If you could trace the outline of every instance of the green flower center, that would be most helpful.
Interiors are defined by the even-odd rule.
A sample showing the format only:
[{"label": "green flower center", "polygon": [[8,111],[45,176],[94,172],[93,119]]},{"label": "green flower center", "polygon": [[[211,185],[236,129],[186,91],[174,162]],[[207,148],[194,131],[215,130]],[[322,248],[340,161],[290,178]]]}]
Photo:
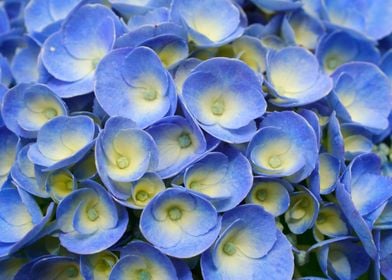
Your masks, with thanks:
[{"label": "green flower center", "polygon": [[91,221],[94,221],[98,219],[99,218],[99,214],[97,210],[93,207],[91,208],[89,208],[87,212],[88,219]]},{"label": "green flower center", "polygon": [[169,218],[173,221],[177,221],[177,220],[181,219],[182,215],[182,211],[177,207],[172,207],[174,208],[169,209],[168,214]]},{"label": "green flower center", "polygon": [[52,108],[47,108],[49,109],[45,109],[43,113],[44,113],[44,115],[48,118],[46,119],[51,119],[57,116],[58,114],[56,110]]},{"label": "green flower center", "polygon": [[214,115],[219,116],[221,116],[224,112],[225,108],[225,104],[224,104],[223,100],[219,99],[213,103],[211,107],[211,111]]},{"label": "green flower center", "polygon": [[318,215],[317,222],[317,224],[322,224],[326,222],[327,220],[327,218],[325,214],[321,213]]},{"label": "green flower center", "polygon": [[144,191],[139,191],[138,193],[137,191],[136,198],[138,201],[142,201],[142,202],[146,201],[149,197],[148,193]]},{"label": "green flower center", "polygon": [[228,242],[224,244],[223,248],[223,252],[227,255],[231,256],[235,254],[237,250],[236,246],[232,242]]},{"label": "green flower center", "polygon": [[192,143],[192,141],[188,133],[182,133],[177,139],[180,146],[180,147],[184,149],[185,148],[189,147]]},{"label": "green flower center", "polygon": [[138,274],[138,280],[150,280],[152,279],[151,275],[148,271],[144,270],[140,270]]},{"label": "green flower center", "polygon": [[280,157],[275,155],[270,157],[268,163],[270,167],[274,169],[280,167],[282,163]]},{"label": "green flower center", "polygon": [[143,99],[145,99],[147,101],[152,101],[156,99],[158,94],[157,93],[156,91],[151,89],[148,89],[143,92]]},{"label": "green flower center", "polygon": [[72,190],[74,186],[73,181],[67,181],[65,184],[67,189],[70,190]]},{"label": "green flower center", "polygon": [[124,169],[128,167],[129,165],[129,159],[127,157],[121,156],[123,157],[118,158],[116,161],[117,166],[121,169]]},{"label": "green flower center", "polygon": [[256,196],[257,200],[261,201],[265,201],[267,196],[267,194],[266,190],[261,189],[263,190],[258,190],[256,194]]}]

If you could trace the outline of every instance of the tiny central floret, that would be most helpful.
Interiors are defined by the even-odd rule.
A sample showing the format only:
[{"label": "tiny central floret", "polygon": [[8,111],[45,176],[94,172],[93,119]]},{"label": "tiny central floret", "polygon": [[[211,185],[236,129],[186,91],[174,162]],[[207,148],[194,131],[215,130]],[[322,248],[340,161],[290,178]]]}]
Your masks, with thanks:
[{"label": "tiny central floret", "polygon": [[67,277],[72,278],[76,278],[79,274],[79,272],[77,268],[73,266],[71,266],[66,269],[66,273]]},{"label": "tiny central floret", "polygon": [[51,119],[57,116],[58,114],[56,110],[52,108],[47,108],[49,109],[45,109],[43,113],[44,113],[45,116],[49,119]]},{"label": "tiny central floret", "polygon": [[144,191],[139,191],[138,193],[137,191],[136,198],[138,201],[142,201],[142,202],[146,201],[149,197],[148,193]]},{"label": "tiny central floret", "polygon": [[173,221],[175,221],[181,219],[182,215],[182,211],[177,207],[175,207],[171,208],[168,212],[169,218]]},{"label": "tiny central floret", "polygon": [[227,255],[231,256],[235,254],[237,250],[236,245],[231,242],[226,242],[228,243],[224,244],[223,249],[224,253]]},{"label": "tiny central floret", "polygon": [[282,163],[280,157],[275,155],[270,157],[268,163],[270,167],[276,169],[274,168],[278,168],[280,167]]},{"label": "tiny central floret", "polygon": [[129,159],[127,157],[121,156],[123,157],[118,158],[116,161],[117,166],[121,169],[124,169],[128,167],[129,165]]},{"label": "tiny central floret", "polygon": [[266,190],[259,190],[258,192],[257,190],[256,197],[259,201],[265,201],[267,196],[267,194]]},{"label": "tiny central floret", "polygon": [[138,274],[138,280],[148,280],[152,279],[151,274],[146,270],[140,270]]},{"label": "tiny central floret", "polygon": [[99,214],[97,210],[93,207],[89,209],[88,208],[87,214],[88,218],[90,221],[94,221],[98,219],[99,218]]},{"label": "tiny central floret", "polygon": [[225,104],[224,104],[223,100],[219,99],[212,104],[211,109],[212,113],[217,116],[221,116],[224,112],[225,108]]},{"label": "tiny central floret", "polygon": [[156,90],[149,89],[151,90],[145,90],[143,93],[143,98],[148,101],[152,101],[156,99],[158,94],[157,94]]},{"label": "tiny central floret", "polygon": [[299,220],[303,218],[306,214],[306,213],[305,209],[301,208],[296,208],[298,209],[293,210],[290,215],[291,218],[295,220]]},{"label": "tiny central floret", "polygon": [[177,138],[179,144],[181,148],[185,148],[189,147],[192,143],[192,141],[188,133],[182,133],[178,138],[178,140]]}]

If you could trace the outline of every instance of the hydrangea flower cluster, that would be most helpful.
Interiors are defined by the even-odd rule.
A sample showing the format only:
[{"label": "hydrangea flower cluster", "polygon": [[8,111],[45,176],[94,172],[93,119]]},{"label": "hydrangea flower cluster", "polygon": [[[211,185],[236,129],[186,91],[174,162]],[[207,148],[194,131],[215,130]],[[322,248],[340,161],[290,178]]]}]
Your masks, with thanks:
[{"label": "hydrangea flower cluster", "polygon": [[0,280],[65,279],[195,280],[392,279],[392,0],[2,0],[0,4]]}]

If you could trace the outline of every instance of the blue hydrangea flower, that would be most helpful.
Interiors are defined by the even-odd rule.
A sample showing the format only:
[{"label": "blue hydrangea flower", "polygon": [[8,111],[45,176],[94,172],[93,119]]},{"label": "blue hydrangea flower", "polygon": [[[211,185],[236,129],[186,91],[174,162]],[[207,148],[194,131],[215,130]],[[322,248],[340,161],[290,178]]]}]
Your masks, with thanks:
[{"label": "blue hydrangea flower", "polygon": [[342,1],[326,0],[323,3],[321,12],[331,24],[356,31],[374,40],[380,39],[392,32],[392,18],[388,16],[392,11],[392,1],[388,0],[384,1],[381,6],[378,2],[370,0],[361,1],[357,0],[353,1],[347,0]]},{"label": "blue hydrangea flower", "polygon": [[171,177],[177,174],[193,162],[200,158],[210,149],[214,148],[218,143],[215,141],[207,141],[199,127],[191,121],[179,116],[173,116],[164,118],[154,125],[150,127],[147,131],[153,138],[157,145],[158,149],[158,166],[156,171],[163,179]]},{"label": "blue hydrangea flower", "polygon": [[28,2],[24,11],[24,19],[26,28],[28,33],[36,40],[41,43],[51,34],[56,31],[60,28],[61,21],[66,18],[69,13],[82,1],[80,0],[70,0],[66,1],[58,0],[33,0]]},{"label": "blue hydrangea flower", "polygon": [[285,220],[291,232],[295,234],[301,234],[310,228],[315,224],[319,211],[319,202],[311,192],[306,188],[299,185],[297,187],[299,191],[292,193],[290,199],[290,207],[285,214]]},{"label": "blue hydrangea flower", "polygon": [[368,130],[362,126],[358,124],[349,123],[345,123],[341,125],[341,131],[342,137],[344,144],[344,157],[348,160],[352,160],[354,157],[363,153],[368,153],[372,152],[373,145],[373,134]]},{"label": "blue hydrangea flower", "polygon": [[328,203],[321,206],[314,227],[314,232],[316,236],[318,235],[325,236],[333,238],[333,237],[346,236],[349,234],[348,226],[345,220],[344,221],[343,215],[340,210],[334,203]]},{"label": "blue hydrangea flower", "polygon": [[9,187],[5,188],[0,191],[0,226],[2,229],[0,233],[0,258],[14,253],[21,248],[30,244],[36,240],[44,229],[44,227],[51,217],[53,209],[53,203],[48,208],[45,216],[43,216],[39,206],[32,196],[20,189],[18,189],[12,185]]},{"label": "blue hydrangea flower", "polygon": [[140,225],[140,229],[144,237],[162,252],[170,256],[181,258],[189,258],[198,255],[210,247],[217,237],[219,233],[221,225],[220,220],[215,209],[209,201],[183,188],[170,188],[156,195],[144,209],[141,216]]},{"label": "blue hydrangea flower", "polygon": [[171,0],[109,0],[109,2],[115,10],[116,10],[122,14],[127,17],[131,17],[131,18],[136,15],[143,14],[144,14],[149,11],[156,9],[160,7],[169,7]]},{"label": "blue hydrangea flower", "polygon": [[309,251],[317,250],[318,261],[321,269],[328,278],[346,280],[357,279],[369,269],[370,260],[363,248],[355,239],[348,237],[344,237],[342,238],[337,238],[331,239],[317,243],[308,250]]},{"label": "blue hydrangea flower", "polygon": [[256,131],[255,119],[263,115],[266,109],[266,105],[261,88],[260,78],[244,63],[237,60],[225,58],[214,58],[203,62],[193,69],[191,73],[184,82],[182,92],[184,104],[191,114],[198,122],[203,129],[213,136],[221,140],[231,143],[241,143],[249,141]]},{"label": "blue hydrangea flower", "polygon": [[287,43],[293,43],[293,45],[297,45],[302,46],[310,50],[314,50],[318,44],[319,40],[325,34],[325,29],[322,23],[317,19],[313,17],[301,10],[299,10],[287,15],[283,20],[281,30],[282,28],[282,36]]},{"label": "blue hydrangea flower", "polygon": [[375,244],[371,233],[371,229],[374,222],[381,213],[380,209],[382,210],[384,205],[388,199],[392,197],[392,178],[381,176],[381,163],[379,158],[374,154],[362,154],[354,158],[349,165],[342,177],[342,184],[337,187],[336,196],[343,213],[361,241],[366,251],[370,257],[375,258],[377,254]]},{"label": "blue hydrangea flower", "polygon": [[0,159],[1,157],[0,164],[0,190],[3,185],[7,180],[12,167],[16,158],[16,156],[20,146],[19,138],[13,133],[5,127],[0,127]]},{"label": "blue hydrangea flower", "polygon": [[339,159],[336,158],[328,153],[321,153],[319,156],[318,163],[315,169],[312,173],[310,177],[310,182],[311,188],[313,192],[319,193],[324,195],[333,192],[339,179],[341,167],[341,163]]},{"label": "blue hydrangea flower", "polygon": [[286,212],[289,207],[290,203],[290,197],[289,192],[293,191],[292,185],[286,181],[281,179],[268,178],[262,177],[256,177],[254,181],[253,186],[251,190],[246,199],[246,203],[261,205],[264,209],[266,211],[274,216],[278,216]]},{"label": "blue hydrangea flower", "polygon": [[135,30],[143,26],[149,25],[152,26],[158,25],[162,23],[165,23],[170,21],[170,11],[168,8],[164,7],[160,7],[151,10],[144,14],[136,15],[132,17],[130,17],[127,23],[127,26],[130,31]]},{"label": "blue hydrangea flower", "polygon": [[251,0],[252,4],[253,3],[259,8],[267,12],[278,11],[285,11],[298,9],[302,5],[301,1],[293,0]]},{"label": "blue hydrangea flower", "polygon": [[48,255],[46,256],[34,259],[22,267],[15,276],[14,280],[27,280],[51,278],[54,276],[58,277],[60,279],[68,279],[83,280],[80,270],[79,262],[77,257]]},{"label": "blue hydrangea flower", "polygon": [[266,84],[272,97],[269,101],[277,106],[286,107],[300,106],[312,103],[326,96],[332,90],[332,81],[321,69],[315,56],[304,48],[298,47],[287,47],[275,52],[270,52],[267,58],[267,80]]},{"label": "blue hydrangea flower", "polygon": [[207,251],[203,253],[201,260],[201,268],[204,279],[291,279],[294,271],[293,255],[291,245],[284,235],[278,230],[275,224],[274,217],[265,211],[260,206],[254,205],[243,205],[224,213],[222,220],[222,230],[220,236],[211,248]]},{"label": "blue hydrangea flower", "polygon": [[110,274],[112,271],[112,269],[117,262],[118,258],[113,252],[107,250],[91,255],[80,255],[80,271],[83,276],[85,280],[105,279],[109,279]]},{"label": "blue hydrangea flower", "polygon": [[388,230],[389,231],[383,231],[381,235],[380,246],[380,268],[382,273],[386,279],[392,277],[392,249],[391,251],[392,245],[392,231]]},{"label": "blue hydrangea flower", "polygon": [[124,188],[122,190],[126,191],[127,186],[129,191],[127,197],[123,198],[114,197],[115,200],[121,204],[127,207],[135,209],[143,209],[150,201],[153,197],[162,191],[166,188],[164,183],[160,176],[155,173],[145,173],[140,179],[134,182],[127,184],[119,185]]},{"label": "blue hydrangea flower", "polygon": [[50,196],[54,202],[58,203],[68,195],[72,193],[73,191],[77,189],[77,184],[76,180],[73,175],[69,170],[65,169],[61,169],[50,173],[46,175],[45,182],[45,187],[46,191]]},{"label": "blue hydrangea flower", "polygon": [[29,40],[26,47],[17,49],[12,61],[11,68],[14,78],[17,83],[26,83],[37,82],[39,78],[38,61],[38,57],[41,49],[33,40]]},{"label": "blue hydrangea flower", "polygon": [[206,197],[215,207],[220,212],[230,210],[236,206],[246,197],[252,186],[253,179],[251,166],[245,156],[238,152],[233,150],[227,150],[225,153],[217,152],[210,153],[206,156],[186,169],[184,173],[184,186],[189,189]]},{"label": "blue hydrangea flower", "polygon": [[90,254],[97,253],[108,248],[113,245],[121,238],[125,231],[128,224],[128,215],[124,207],[116,204],[102,186],[93,181],[86,181],[80,184],[80,189],[74,191],[62,200],[58,206],[56,214],[58,227],[61,231],[59,238],[62,245],[70,251],[79,254]]},{"label": "blue hydrangea flower", "polygon": [[321,66],[326,73],[332,73],[336,68],[345,63],[353,61],[363,61],[377,63],[380,58],[380,53],[373,42],[356,33],[343,30],[338,30],[333,32],[332,32],[322,38],[319,43],[316,50],[316,55]]},{"label": "blue hydrangea flower", "polygon": [[5,125],[16,134],[21,137],[28,138],[33,138],[37,137],[37,133],[46,122],[57,116],[62,116],[67,115],[67,108],[63,101],[58,97],[47,86],[40,84],[19,84],[8,91],[4,97],[3,104],[2,114]]},{"label": "blue hydrangea flower", "polygon": [[34,195],[39,197],[48,198],[49,194],[46,189],[44,184],[38,181],[36,177],[36,167],[28,157],[28,151],[31,145],[30,143],[19,150],[14,164],[11,170],[11,176],[15,184],[20,188]]},{"label": "blue hydrangea flower", "polygon": [[184,2],[180,0],[174,0],[171,7],[171,16],[174,21],[183,25],[187,28],[189,38],[197,45],[203,47],[217,47],[228,43],[241,36],[247,23],[246,16],[240,7],[231,1],[227,0],[217,0],[213,2],[206,0],[195,1],[195,0]]},{"label": "blue hydrangea flower", "polygon": [[[336,111],[338,117],[347,122],[353,122],[361,125],[366,128],[378,131],[388,128],[388,117],[392,109],[392,87],[389,80],[378,67],[373,64],[362,62],[351,62],[341,66],[333,73],[332,77],[334,81],[334,89],[330,96],[331,105]],[[378,94],[370,94],[376,92]]]},{"label": "blue hydrangea flower", "polygon": [[295,112],[288,111],[280,112],[269,113],[263,120],[261,124],[260,129],[250,142],[248,146],[247,153],[255,172],[261,175],[272,177],[284,177],[293,182],[299,182],[308,177],[315,167],[318,156],[318,147],[315,132],[306,120]]},{"label": "blue hydrangea flower", "polygon": [[133,241],[120,250],[121,257],[118,263],[114,267],[109,279],[113,280],[120,279],[160,279],[165,280],[178,279],[176,269],[169,257],[168,257],[147,243],[140,241]]},{"label": "blue hydrangea flower", "polygon": [[37,142],[30,146],[28,153],[28,156],[34,164],[45,167],[45,171],[60,169],[71,165],[82,159],[85,154],[91,149],[94,143],[96,134],[96,127],[93,120],[91,118],[84,116],[74,116],[76,117],[59,116],[45,123],[39,131],[37,137]]},{"label": "blue hydrangea flower", "polygon": [[[76,95],[85,94],[93,90],[93,80],[96,67],[99,62],[113,47],[116,37],[121,33],[121,24],[118,18],[111,10],[104,6],[100,5],[86,5],[79,8],[70,15],[64,23],[59,31],[51,35],[45,42],[42,48],[41,58],[44,66],[50,75],[59,81],[78,85],[74,91],[69,91],[66,93],[54,90],[58,94],[62,97],[71,97]],[[80,93],[81,87],[82,83],[84,89]]]},{"label": "blue hydrangea flower", "polygon": [[242,36],[231,44],[235,57],[246,63],[249,67],[257,73],[261,74],[265,72],[266,68],[266,61],[267,49],[263,46],[258,38],[253,37],[244,35]]},{"label": "blue hydrangea flower", "polygon": [[111,116],[120,116],[128,118],[135,122],[138,127],[144,128],[153,124],[165,116],[174,114],[176,108],[177,100],[174,84],[169,74],[163,66],[159,58],[151,49],[144,47],[140,47],[133,49],[122,49],[116,50],[105,57],[98,67],[96,75],[95,93],[98,101],[102,108]]},{"label": "blue hydrangea flower", "polygon": [[125,195],[125,200],[131,193],[126,184],[124,189],[120,184],[138,180],[148,171],[153,171],[158,166],[158,153],[156,144],[150,135],[144,131],[135,127],[135,123],[128,119],[121,117],[112,117],[106,122],[105,127],[100,133],[97,139],[95,148],[97,169],[100,176],[104,183],[116,197],[121,198]]}]

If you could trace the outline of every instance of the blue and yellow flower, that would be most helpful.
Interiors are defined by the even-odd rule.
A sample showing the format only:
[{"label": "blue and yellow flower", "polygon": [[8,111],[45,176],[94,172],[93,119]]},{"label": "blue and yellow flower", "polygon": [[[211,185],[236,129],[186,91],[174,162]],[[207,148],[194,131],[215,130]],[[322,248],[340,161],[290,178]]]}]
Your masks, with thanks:
[{"label": "blue and yellow flower", "polygon": [[31,145],[28,152],[28,156],[33,163],[44,167],[44,171],[47,171],[59,169],[72,165],[82,159],[92,147],[94,143],[96,135],[96,127],[93,120],[91,118],[84,116],[69,117],[65,116],[58,116],[44,124],[37,134],[37,142]]},{"label": "blue and yellow flower", "polygon": [[10,255],[14,253],[25,246],[29,245],[36,240],[44,229],[44,227],[51,217],[53,209],[53,204],[49,205],[45,216],[42,215],[41,209],[33,197],[21,189],[18,189],[12,184],[0,190],[0,226],[2,230],[0,233],[0,258]]},{"label": "blue and yellow flower", "polygon": [[255,120],[263,115],[266,109],[266,103],[263,95],[260,78],[255,72],[244,63],[235,59],[221,58],[213,58],[201,63],[195,67],[184,83],[182,90],[182,95],[185,107],[198,122],[203,129],[213,136],[221,140],[231,143],[243,143],[249,141],[254,134],[256,130]]},{"label": "blue and yellow flower", "polygon": [[328,203],[321,206],[314,227],[314,234],[316,238],[322,237],[320,241],[324,239],[323,235],[331,238],[343,236],[347,236],[349,233],[349,228],[346,222],[343,217],[343,215],[338,207],[333,203]]},{"label": "blue and yellow flower", "polygon": [[279,216],[286,212],[289,207],[290,203],[290,197],[289,192],[293,191],[292,185],[286,181],[282,179],[260,177],[256,177],[254,181],[253,186],[251,190],[246,199],[247,203],[259,205],[263,207],[265,211],[269,213],[274,216]]},{"label": "blue and yellow flower", "polygon": [[247,20],[242,8],[231,1],[227,0],[216,0],[213,2],[206,0],[190,1],[184,2],[180,0],[174,0],[171,6],[171,16],[174,22],[184,25],[187,29],[190,40],[200,47],[217,47],[228,43],[236,39],[241,36],[247,23]]},{"label": "blue and yellow flower", "polygon": [[246,197],[252,186],[253,179],[251,166],[246,157],[237,151],[233,150],[226,150],[225,153],[217,152],[213,152],[208,154],[203,158],[186,169],[184,173],[184,186],[190,190],[205,196],[215,207],[220,212],[226,211],[235,207]]},{"label": "blue and yellow flower", "polygon": [[46,175],[45,183],[45,187],[46,191],[50,196],[54,202],[58,203],[68,195],[72,193],[73,191],[77,189],[77,184],[76,180],[73,175],[69,170],[65,169],[61,169],[50,173]]},{"label": "blue and yellow flower", "polygon": [[113,268],[118,261],[118,257],[111,251],[106,250],[92,255],[84,255],[80,256],[80,271],[83,276],[85,280],[109,279],[110,274]]},{"label": "blue and yellow flower", "polygon": [[13,133],[5,127],[0,127],[0,159],[1,157],[0,164],[0,190],[4,183],[8,180],[11,169],[16,159],[17,154],[20,147],[20,139]]},{"label": "blue and yellow flower", "polygon": [[42,84],[19,84],[8,91],[4,97],[3,104],[2,114],[5,125],[18,136],[26,138],[37,138],[37,133],[45,123],[57,116],[63,116],[68,114],[67,109],[63,101],[52,91],[46,86]]},{"label": "blue and yellow flower", "polygon": [[275,52],[269,52],[267,59],[267,80],[266,84],[272,97],[269,101],[274,104],[281,107],[291,107],[309,104],[321,99],[329,94],[333,86],[332,80],[321,70],[318,62],[315,56],[306,49],[299,47],[287,47]]},{"label": "blue and yellow flower", "polygon": [[111,116],[120,116],[128,118],[135,122],[138,127],[144,128],[153,124],[165,116],[174,114],[177,104],[177,100],[174,83],[171,77],[162,64],[160,59],[154,51],[146,47],[138,47],[134,49],[125,48],[116,50],[112,52],[103,59],[97,70],[96,77],[95,92],[98,102],[107,113]]},{"label": "blue and yellow flower", "polygon": [[167,280],[178,279],[176,269],[169,257],[168,257],[152,246],[147,243],[140,241],[133,241],[120,250],[121,257],[118,263],[114,267],[109,279],[111,280],[134,279],[158,279]]},{"label": "blue and yellow flower", "polygon": [[341,162],[335,157],[328,153],[320,153],[319,156],[318,163],[316,167],[309,178],[310,183],[310,187],[313,192],[319,193],[325,195],[330,193],[334,191],[339,180],[341,167]]},{"label": "blue and yellow flower", "polygon": [[[100,61],[113,47],[116,37],[121,34],[124,28],[116,15],[108,8],[102,5],[96,4],[89,4],[80,7],[72,12],[62,25],[61,29],[49,37],[43,45],[41,55],[42,63],[49,75],[58,81],[57,85],[62,84],[68,86],[68,91],[57,90],[55,87],[51,87],[56,93],[62,97],[70,97],[88,93],[93,90],[94,80],[94,75],[97,65]],[[74,87],[69,87],[70,83]]]},{"label": "blue and yellow flower", "polygon": [[316,136],[314,130],[306,120],[295,112],[288,111],[269,113],[263,120],[259,130],[249,143],[247,153],[255,172],[263,176],[276,177],[284,177],[292,182],[299,182],[306,178],[312,171],[315,167],[318,155],[318,145]]},{"label": "blue and yellow flower", "polygon": [[[119,198],[128,198],[130,194],[130,190],[127,183],[139,180],[146,172],[155,170],[158,163],[158,154],[157,147],[152,137],[146,132],[135,127],[135,123],[128,119],[121,117],[112,117],[106,122],[105,127],[100,133],[97,140],[95,149],[97,170],[101,178],[112,194]],[[125,183],[125,188],[121,188],[121,183]]]},{"label": "blue and yellow flower", "polygon": [[237,207],[229,211],[224,213],[222,220],[222,230],[220,236],[211,248],[203,253],[201,260],[201,268],[204,279],[289,279],[293,276],[294,270],[292,247],[288,240],[276,227],[274,217],[259,206],[251,204]]},{"label": "blue and yellow flower", "polygon": [[221,226],[221,222],[216,210],[208,200],[185,189],[176,187],[167,189],[154,197],[143,210],[140,222],[140,229],[144,237],[158,249],[167,255],[179,258],[189,258],[200,254],[213,244],[219,233]]},{"label": "blue and yellow flower", "polygon": [[97,253],[110,247],[116,243],[121,238],[125,231],[128,224],[128,215],[125,208],[115,203],[102,186],[95,182],[90,180],[80,183],[79,188],[66,197],[59,203],[56,214],[57,220],[57,224],[61,232],[59,238],[62,245],[70,251],[79,254],[90,254]]},{"label": "blue and yellow flower", "polygon": [[165,117],[160,121],[146,130],[152,136],[158,147],[158,166],[156,171],[163,179],[171,177],[179,173],[189,165],[200,158],[210,149],[214,148],[218,144],[215,140],[207,141],[199,127],[194,123],[192,121],[180,116]]},{"label": "blue and yellow flower", "polygon": [[[337,116],[346,122],[352,122],[363,126],[368,129],[377,132],[384,130],[388,127],[388,117],[392,109],[392,87],[390,81],[380,69],[374,64],[363,62],[351,62],[343,65],[336,69],[332,76],[334,83],[334,87],[333,91],[329,96],[329,100],[331,105],[336,111]],[[376,96],[368,93],[376,91]]]},{"label": "blue and yellow flower", "polygon": [[322,68],[323,68],[326,73],[331,74],[336,68],[345,63],[353,61],[363,61],[377,63],[380,58],[380,54],[374,43],[367,38],[364,37],[359,34],[345,30],[336,30],[321,38],[316,50],[316,55]]},{"label": "blue and yellow flower", "polygon": [[266,12],[270,13],[274,11],[288,11],[298,9],[303,4],[299,1],[295,0],[251,0],[252,4],[253,2],[257,7]]}]

